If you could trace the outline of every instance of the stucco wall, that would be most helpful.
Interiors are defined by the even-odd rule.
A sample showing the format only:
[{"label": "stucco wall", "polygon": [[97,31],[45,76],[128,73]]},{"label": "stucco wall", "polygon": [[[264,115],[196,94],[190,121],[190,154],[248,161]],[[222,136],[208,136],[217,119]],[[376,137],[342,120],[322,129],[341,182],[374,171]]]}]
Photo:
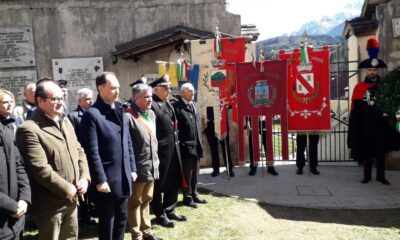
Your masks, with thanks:
[{"label": "stucco wall", "polygon": [[234,35],[240,35],[240,16],[225,11],[224,0],[95,0],[6,0],[0,2],[0,22],[2,27],[15,26],[31,26],[33,30],[38,76],[52,76],[51,59],[56,58],[85,57],[104,57],[104,70],[109,71],[115,71],[123,87],[120,95],[125,98],[129,96],[129,90],[125,86],[141,74],[158,70],[153,60],[163,60],[172,49],[165,49],[158,52],[145,55],[139,62],[127,61],[121,61],[116,65],[111,65],[110,52],[114,51],[116,45],[180,24],[204,30],[214,31],[217,22],[221,31]]}]

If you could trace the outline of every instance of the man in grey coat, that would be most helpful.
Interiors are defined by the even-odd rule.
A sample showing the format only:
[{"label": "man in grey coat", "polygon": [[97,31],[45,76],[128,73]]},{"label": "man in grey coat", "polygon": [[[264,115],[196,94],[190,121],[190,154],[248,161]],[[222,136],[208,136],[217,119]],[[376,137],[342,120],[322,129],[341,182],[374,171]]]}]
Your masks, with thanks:
[{"label": "man in grey coat", "polygon": [[158,238],[153,235],[151,230],[150,213],[149,204],[153,198],[154,184],[154,180],[159,179],[159,173],[158,144],[156,136],[155,113],[151,110],[152,96],[152,89],[140,79],[133,84],[132,91],[132,102],[131,107],[126,110],[126,115],[128,119],[129,129],[132,142],[136,149],[134,152],[138,178],[132,185],[132,195],[128,201],[128,221],[130,228],[131,235],[133,240],[157,240]]}]

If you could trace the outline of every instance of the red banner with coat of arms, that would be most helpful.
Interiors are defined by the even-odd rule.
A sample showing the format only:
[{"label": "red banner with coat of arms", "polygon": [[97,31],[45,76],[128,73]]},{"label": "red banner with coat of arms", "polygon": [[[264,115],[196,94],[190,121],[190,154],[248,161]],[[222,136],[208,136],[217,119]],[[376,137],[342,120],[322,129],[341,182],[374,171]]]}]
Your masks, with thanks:
[{"label": "red banner with coat of arms", "polygon": [[210,70],[211,86],[219,88],[220,96],[220,114],[221,118],[220,129],[220,133],[216,133],[221,139],[225,137],[227,133],[228,129],[227,122],[227,112],[225,108],[232,107],[232,111],[233,121],[237,122],[236,115],[237,117],[237,101],[235,93],[236,93],[235,68],[236,64],[234,63],[244,62],[245,58],[245,37],[238,37],[236,38],[221,38],[221,53],[216,60],[212,63],[214,68]]},{"label": "red banner with coat of arms", "polygon": [[300,132],[323,132],[331,130],[330,109],[330,96],[329,69],[330,65],[329,58],[329,49],[326,45],[320,51],[303,45],[300,49],[295,49],[289,53],[282,50],[279,53],[279,58],[283,60],[288,60],[288,127],[289,131]]},{"label": "red banner with coat of arms", "polygon": [[[273,128],[273,117],[279,115],[281,119],[282,141],[282,153],[283,159],[288,159],[287,121],[287,111],[286,107],[287,91],[287,61],[269,61],[263,63],[264,67],[264,71],[260,72],[260,63],[240,63],[236,64],[237,87],[238,123],[238,129],[244,129],[245,118],[250,116],[251,120],[252,132],[259,133],[259,117],[265,117],[266,125],[267,155],[267,160],[273,160],[274,153],[272,132]],[[244,161],[244,132],[239,130],[239,161]],[[260,161],[260,153],[259,144],[253,144],[253,154],[255,161]],[[259,134],[252,134],[253,143],[259,143]]]}]

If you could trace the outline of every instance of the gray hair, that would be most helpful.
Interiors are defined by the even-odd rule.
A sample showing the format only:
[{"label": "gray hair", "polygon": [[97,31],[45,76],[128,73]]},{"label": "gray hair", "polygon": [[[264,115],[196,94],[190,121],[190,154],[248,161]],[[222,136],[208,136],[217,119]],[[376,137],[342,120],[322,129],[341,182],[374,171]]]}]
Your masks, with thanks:
[{"label": "gray hair", "polygon": [[36,89],[36,83],[32,82],[27,84],[26,84],[25,88],[25,92],[27,90],[33,89]]},{"label": "gray hair", "polygon": [[180,90],[181,92],[185,89],[194,90],[194,88],[192,84],[193,83],[188,82],[186,83],[185,83],[181,86]]},{"label": "gray hair", "polygon": [[151,86],[148,85],[144,83],[139,83],[141,84],[136,84],[132,86],[132,100],[136,99],[134,98],[140,95],[144,90],[148,90],[150,91],[152,90]]},{"label": "gray hair", "polygon": [[76,96],[76,101],[78,102],[80,99],[85,97],[90,94],[93,94],[93,91],[91,89],[87,88],[82,88],[78,90]]}]

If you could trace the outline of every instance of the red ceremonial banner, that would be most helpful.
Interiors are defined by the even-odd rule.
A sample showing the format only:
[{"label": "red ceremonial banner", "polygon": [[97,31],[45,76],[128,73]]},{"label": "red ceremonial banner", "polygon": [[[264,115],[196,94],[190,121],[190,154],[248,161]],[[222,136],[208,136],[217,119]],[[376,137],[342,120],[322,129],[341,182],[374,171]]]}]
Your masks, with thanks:
[{"label": "red ceremonial banner", "polygon": [[[251,117],[251,124],[253,133],[259,133],[259,128],[258,119],[263,115],[266,119],[267,151],[266,156],[267,160],[273,160],[274,153],[273,150],[273,138],[272,134],[273,126],[273,117],[279,114],[281,119],[282,141],[282,153],[283,159],[288,160],[287,115],[286,103],[287,95],[287,61],[269,61],[264,63],[264,72],[260,72],[260,63],[239,63],[236,65],[237,87],[238,120],[239,136],[239,161],[244,161],[244,131],[243,133],[245,119],[247,116]],[[253,148],[253,154],[255,161],[260,161],[259,144],[254,144]],[[259,143],[259,134],[252,134],[253,143]]]},{"label": "red ceremonial banner", "polygon": [[330,69],[329,54],[329,48],[325,45],[322,50],[315,50],[309,47],[304,51],[306,49],[294,49],[290,54],[281,49],[278,57],[282,60],[288,60],[288,127],[289,131],[309,133],[331,131],[330,106],[330,88],[329,73]]},{"label": "red ceremonial banner", "polygon": [[220,57],[217,58],[222,59],[223,59],[228,63],[235,63],[244,62],[245,60],[245,38],[243,37],[238,37],[236,38],[222,38],[221,41],[222,49],[222,53]]},{"label": "red ceremonial banner", "polygon": [[226,107],[232,107],[232,117],[234,122],[237,122],[237,105],[236,90],[235,63],[243,62],[245,59],[245,37],[240,37],[236,38],[221,38],[222,54],[218,57],[218,61],[213,64],[216,69],[211,70],[211,87],[218,87],[220,91],[220,109],[221,117],[220,130],[221,130],[220,134],[221,138],[225,137],[227,133],[227,114]]}]

